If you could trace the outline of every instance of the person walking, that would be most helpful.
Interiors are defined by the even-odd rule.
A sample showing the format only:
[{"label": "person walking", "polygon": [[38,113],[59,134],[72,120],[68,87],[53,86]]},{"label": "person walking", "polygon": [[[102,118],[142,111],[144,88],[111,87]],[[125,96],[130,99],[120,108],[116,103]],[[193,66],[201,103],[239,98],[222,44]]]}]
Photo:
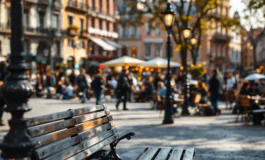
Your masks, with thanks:
[{"label": "person walking", "polygon": [[[70,83],[74,86],[76,85],[76,81],[77,77],[75,73],[75,71],[76,70],[72,69],[71,73],[68,77]],[[80,74],[81,74],[81,73],[80,72]]]},{"label": "person walking", "polygon": [[96,96],[96,105],[98,105],[101,99],[103,92],[105,86],[104,85],[106,80],[105,79],[105,78],[102,73],[102,70],[97,70],[97,74],[95,75],[94,79],[91,84],[93,90]]},{"label": "person walking", "polygon": [[215,115],[219,115],[220,113],[220,111],[218,107],[218,99],[221,94],[222,96],[223,90],[223,83],[222,78],[218,75],[218,71],[219,70],[215,69],[212,74],[213,74],[210,80],[209,79],[209,84],[210,90],[209,88],[210,95],[210,99],[211,103],[214,108],[214,113]]},{"label": "person walking", "polygon": [[116,108],[118,111],[119,107],[119,105],[123,100],[123,110],[128,110],[126,106],[127,99],[128,93],[129,90],[131,86],[130,83],[128,75],[129,77],[129,71],[128,69],[124,69],[118,80],[117,93],[117,97],[118,99],[116,104]]},{"label": "person walking", "polygon": [[[1,62],[0,65],[0,90],[4,84],[4,82],[7,76],[8,76],[8,72],[6,68],[7,68],[7,64],[5,62]],[[4,100],[4,96],[3,98],[2,92],[0,92],[0,126],[1,126],[5,125],[2,119],[2,117],[4,112],[4,108],[6,104]]]},{"label": "person walking", "polygon": [[81,69],[80,71],[80,75],[77,77],[76,82],[76,83],[78,87],[79,92],[82,92],[82,96],[81,103],[85,103],[86,101],[86,95],[88,87],[87,82],[86,73],[85,69]]},{"label": "person walking", "polygon": [[47,72],[46,77],[45,86],[47,90],[47,98],[46,96],[47,99],[52,98],[51,91],[51,87],[57,86],[56,85],[56,79],[54,75],[50,73],[52,72],[48,71]]}]

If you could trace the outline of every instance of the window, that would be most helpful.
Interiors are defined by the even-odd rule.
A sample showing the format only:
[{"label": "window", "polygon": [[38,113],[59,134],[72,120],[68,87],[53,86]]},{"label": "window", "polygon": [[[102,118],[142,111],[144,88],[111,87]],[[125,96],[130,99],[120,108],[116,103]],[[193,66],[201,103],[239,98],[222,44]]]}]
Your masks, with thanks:
[{"label": "window", "polygon": [[162,57],[162,45],[160,44],[156,44],[156,50],[155,51],[156,55],[155,53],[156,57]]},{"label": "window", "polygon": [[25,28],[29,28],[29,12],[30,11],[26,10],[24,12],[24,24]]},{"label": "window", "polygon": [[123,23],[122,28],[122,36],[125,37],[126,37],[126,27]]},{"label": "window", "polygon": [[52,18],[52,24],[53,28],[57,28],[56,29],[60,27],[59,22],[59,15],[55,14],[54,14]]},{"label": "window", "polygon": [[80,31],[82,32],[84,29],[84,20],[82,19],[80,19]]},{"label": "window", "polygon": [[106,30],[109,31],[110,31],[109,24],[110,23],[106,22]]},{"label": "window", "polygon": [[[198,49],[197,52],[197,59],[200,60],[201,56],[201,49]],[[195,49],[195,51],[196,51],[196,50]]]},{"label": "window", "polygon": [[151,27],[149,23],[147,22],[146,21],[145,26],[146,35],[150,35],[151,33]]},{"label": "window", "polygon": [[145,44],[145,56],[146,58],[150,58],[152,54],[152,51],[151,44]]},{"label": "window", "polygon": [[136,27],[135,26],[131,26],[130,29],[130,37],[136,36]]},{"label": "window", "polygon": [[102,20],[100,18],[99,23],[99,29],[103,29]]},{"label": "window", "polygon": [[160,36],[161,32],[161,30],[158,26],[158,28],[156,28],[156,35],[159,36]]},{"label": "window", "polygon": [[91,27],[94,28],[95,28],[95,19],[93,17],[91,20]]},{"label": "window", "polygon": [[85,48],[85,41],[80,41],[80,48],[86,49]]},{"label": "window", "polygon": [[45,22],[44,18],[45,16],[44,12],[39,12],[39,26],[40,28],[44,28],[44,22],[45,24],[44,20]]},{"label": "window", "polygon": [[29,53],[30,51],[30,45],[28,40],[25,40],[24,43],[24,50],[27,55],[31,53]]},{"label": "window", "polygon": [[60,57],[60,41],[56,41],[55,44],[55,55],[58,57]]},{"label": "window", "polygon": [[73,25],[73,17],[72,16],[68,16],[68,26],[71,27],[69,26]]},{"label": "window", "polygon": [[0,40],[0,55],[2,55],[2,42]]},{"label": "window", "polygon": [[107,13],[109,13],[110,9],[110,4],[109,0],[106,1],[107,5]]},{"label": "window", "polygon": [[8,8],[7,10],[8,18],[7,27],[10,28],[11,28],[11,8]]},{"label": "window", "polygon": [[7,43],[7,50],[10,54],[11,52],[11,38],[8,38]]},{"label": "window", "polygon": [[68,47],[74,47],[74,40],[70,39],[68,39]]}]

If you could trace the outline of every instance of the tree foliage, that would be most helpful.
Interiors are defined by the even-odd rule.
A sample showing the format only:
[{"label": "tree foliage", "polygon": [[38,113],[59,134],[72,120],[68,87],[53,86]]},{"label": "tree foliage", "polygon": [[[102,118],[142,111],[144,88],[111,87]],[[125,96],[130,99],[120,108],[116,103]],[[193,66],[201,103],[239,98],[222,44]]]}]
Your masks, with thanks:
[{"label": "tree foliage", "polygon": [[[189,24],[192,28],[192,33],[196,35],[198,39],[198,43],[191,52],[192,56],[193,63],[196,64],[197,59],[198,55],[197,54],[201,46],[201,37],[206,31],[211,29],[207,22],[209,21],[208,16],[209,11],[213,10],[221,4],[221,0],[190,0],[188,1],[184,0],[180,0],[177,2],[172,3],[173,7],[176,12],[175,21],[174,25],[172,28],[172,35],[174,42],[177,45],[176,50],[183,51],[185,47],[185,42],[183,38],[182,31],[184,24]],[[120,23],[137,24],[141,25],[145,22],[148,21],[154,28],[159,27],[164,28],[164,24],[163,17],[161,13],[165,10],[166,6],[167,0],[154,0],[154,2],[150,2],[150,0],[139,0],[145,5],[144,10],[141,11],[137,10],[137,5],[140,3],[135,1],[129,4],[131,14],[134,15],[134,19],[126,20],[121,20]],[[183,64],[185,59],[184,54],[181,53],[181,58]],[[191,49],[193,47],[189,46],[187,47]],[[148,18],[144,18],[148,16]]]}]

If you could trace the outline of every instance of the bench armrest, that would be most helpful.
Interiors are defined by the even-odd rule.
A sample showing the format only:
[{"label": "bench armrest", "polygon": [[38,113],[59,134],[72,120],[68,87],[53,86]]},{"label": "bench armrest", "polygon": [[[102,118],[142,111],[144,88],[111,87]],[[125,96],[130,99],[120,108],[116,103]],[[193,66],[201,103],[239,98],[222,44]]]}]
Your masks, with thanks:
[{"label": "bench armrest", "polygon": [[130,140],[132,136],[135,136],[135,133],[133,132],[128,132],[130,133],[125,133],[117,134],[117,138],[118,137],[114,143],[114,144],[116,147],[118,143],[122,140],[126,138],[128,140]]},{"label": "bench armrest", "polygon": [[130,132],[128,133],[116,134],[117,138],[116,139],[113,143],[110,144],[111,151],[109,153],[104,159],[113,160],[121,160],[121,159],[117,153],[116,151],[116,147],[120,141],[126,138],[128,140],[130,140],[132,136],[136,135],[135,134],[134,132]]}]

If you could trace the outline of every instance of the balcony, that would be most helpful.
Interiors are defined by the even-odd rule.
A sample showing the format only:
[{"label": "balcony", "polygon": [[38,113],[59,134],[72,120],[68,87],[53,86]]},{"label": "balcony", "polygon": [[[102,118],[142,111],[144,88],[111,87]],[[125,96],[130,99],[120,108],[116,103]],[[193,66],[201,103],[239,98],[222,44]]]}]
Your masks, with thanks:
[{"label": "balcony", "polygon": [[215,41],[217,41],[227,43],[225,42],[230,42],[231,38],[232,37],[226,34],[220,33],[216,33],[212,36],[212,40]]},{"label": "balcony", "polygon": [[216,12],[214,13],[209,13],[209,19],[214,18],[216,20],[221,20],[222,19],[222,15],[220,13]]},{"label": "balcony", "polygon": [[[31,5],[39,3],[38,2],[38,0],[25,0],[25,7],[27,5]],[[12,0],[10,0],[10,1],[11,1]]]},{"label": "balcony", "polygon": [[141,36],[138,34],[134,34],[136,35],[119,35],[119,39],[122,40],[140,40]]},{"label": "balcony", "polygon": [[80,13],[82,14],[86,14],[88,9],[88,5],[84,3],[79,3],[78,1],[74,0],[69,0],[66,7],[67,10]]},{"label": "balcony", "polygon": [[38,4],[40,5],[47,6],[49,5],[49,1],[47,0],[38,0]]}]

